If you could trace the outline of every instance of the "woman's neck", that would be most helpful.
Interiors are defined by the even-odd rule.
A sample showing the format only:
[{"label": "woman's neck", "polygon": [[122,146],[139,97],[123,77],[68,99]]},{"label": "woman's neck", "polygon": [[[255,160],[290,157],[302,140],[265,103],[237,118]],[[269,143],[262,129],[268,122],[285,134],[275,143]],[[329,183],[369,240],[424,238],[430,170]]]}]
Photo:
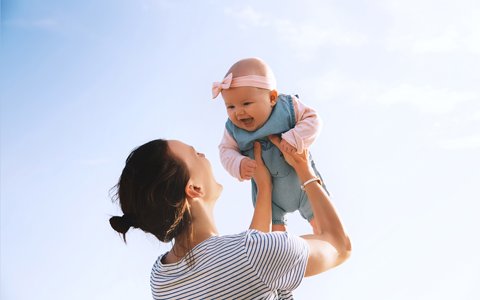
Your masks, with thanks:
[{"label": "woman's neck", "polygon": [[167,254],[166,263],[173,263],[180,260],[191,250],[197,245],[201,243],[210,237],[218,235],[218,231],[215,224],[213,214],[213,205],[211,206],[202,201],[196,201],[194,200],[189,203],[191,203],[190,210],[192,217],[191,228],[175,238],[175,241],[171,251]]}]

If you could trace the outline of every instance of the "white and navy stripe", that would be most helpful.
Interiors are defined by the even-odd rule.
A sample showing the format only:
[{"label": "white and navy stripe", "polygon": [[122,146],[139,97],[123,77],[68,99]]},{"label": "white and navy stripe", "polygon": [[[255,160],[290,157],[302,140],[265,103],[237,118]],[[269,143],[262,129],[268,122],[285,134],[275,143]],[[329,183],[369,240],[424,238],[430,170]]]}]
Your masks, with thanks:
[{"label": "white and navy stripe", "polygon": [[193,265],[189,266],[185,259],[173,264],[162,264],[161,259],[163,255],[159,257],[152,268],[151,279],[152,294],[154,299],[293,299],[291,292],[300,284],[305,271],[308,254],[308,248],[306,242],[302,239],[286,232],[262,233],[255,230],[249,230],[240,234],[210,238],[195,247],[192,251],[194,257]]}]

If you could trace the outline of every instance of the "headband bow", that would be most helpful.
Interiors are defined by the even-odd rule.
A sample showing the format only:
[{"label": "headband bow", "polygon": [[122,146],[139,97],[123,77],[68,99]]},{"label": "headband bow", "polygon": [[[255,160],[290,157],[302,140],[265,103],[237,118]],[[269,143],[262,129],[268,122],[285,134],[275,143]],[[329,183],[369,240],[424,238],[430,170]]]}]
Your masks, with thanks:
[{"label": "headband bow", "polygon": [[255,87],[270,90],[276,89],[275,79],[264,76],[254,75],[249,75],[233,78],[233,74],[229,73],[221,82],[214,82],[212,88],[212,98],[214,99],[220,94],[222,90],[231,88],[236,87],[248,86],[249,87]]},{"label": "headband bow", "polygon": [[233,75],[234,74],[230,73],[221,81],[223,82],[214,82],[212,88],[212,99],[214,99],[220,94],[223,89],[229,89],[232,81]]}]

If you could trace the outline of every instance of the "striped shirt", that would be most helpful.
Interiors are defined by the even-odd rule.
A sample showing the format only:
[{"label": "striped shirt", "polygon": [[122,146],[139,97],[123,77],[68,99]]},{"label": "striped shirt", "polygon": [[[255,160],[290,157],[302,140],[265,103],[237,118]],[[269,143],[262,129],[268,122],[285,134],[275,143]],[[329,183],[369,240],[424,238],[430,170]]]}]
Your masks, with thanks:
[{"label": "striped shirt", "polygon": [[293,299],[292,292],[301,282],[305,272],[308,255],[308,246],[305,241],[297,236],[284,232],[263,233],[255,230],[248,230],[239,234],[223,236],[213,236],[199,244],[192,249],[194,263],[189,266],[185,258],[173,264],[163,264],[161,260],[165,254],[159,257],[153,266],[151,274],[151,286],[154,299]]}]

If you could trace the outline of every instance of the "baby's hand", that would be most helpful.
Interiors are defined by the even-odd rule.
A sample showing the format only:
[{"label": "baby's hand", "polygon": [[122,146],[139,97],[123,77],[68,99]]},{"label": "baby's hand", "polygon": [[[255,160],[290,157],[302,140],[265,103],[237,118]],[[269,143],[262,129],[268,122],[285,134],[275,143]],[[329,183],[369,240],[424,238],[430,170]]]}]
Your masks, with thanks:
[{"label": "baby's hand", "polygon": [[297,151],[297,149],[293,146],[288,143],[288,142],[283,139],[282,139],[280,143],[280,149],[282,152],[291,153],[296,153]]},{"label": "baby's hand", "polygon": [[240,175],[243,180],[249,180],[252,178],[255,173],[255,172],[257,165],[256,161],[246,157],[244,158],[243,158],[240,164]]}]

